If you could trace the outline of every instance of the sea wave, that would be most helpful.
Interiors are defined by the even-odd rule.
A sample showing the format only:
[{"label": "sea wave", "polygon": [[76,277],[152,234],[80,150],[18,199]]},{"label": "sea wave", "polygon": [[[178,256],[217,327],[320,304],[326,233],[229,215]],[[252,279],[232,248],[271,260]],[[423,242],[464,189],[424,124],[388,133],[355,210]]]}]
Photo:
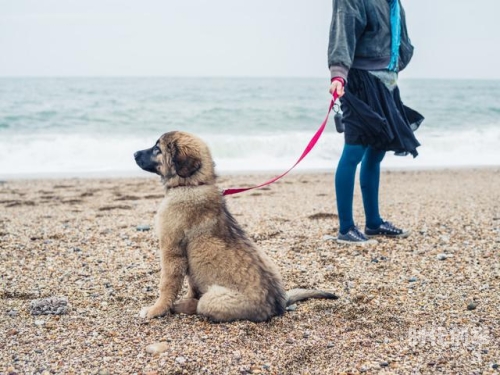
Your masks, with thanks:
[{"label": "sea wave", "polygon": [[[151,147],[158,136],[125,134],[113,135],[104,133],[91,135],[87,134],[58,134],[16,135],[0,138],[0,177],[19,175],[63,173],[76,176],[90,172],[107,172],[128,174],[140,171],[133,160],[133,153],[138,150]],[[222,134],[215,132],[207,132],[198,134],[210,147],[218,172],[286,170],[296,162],[313,135],[314,131],[308,132],[292,132],[277,134],[253,135]],[[447,132],[432,130],[418,131],[418,138],[422,144],[417,158],[395,156],[389,152],[383,163],[384,167],[408,168],[463,166],[483,166],[500,165],[500,154],[497,147],[500,142],[500,127],[494,124],[486,128]],[[298,170],[334,169],[341,155],[343,144],[343,136],[329,129],[322,136],[315,147],[299,166]]]}]

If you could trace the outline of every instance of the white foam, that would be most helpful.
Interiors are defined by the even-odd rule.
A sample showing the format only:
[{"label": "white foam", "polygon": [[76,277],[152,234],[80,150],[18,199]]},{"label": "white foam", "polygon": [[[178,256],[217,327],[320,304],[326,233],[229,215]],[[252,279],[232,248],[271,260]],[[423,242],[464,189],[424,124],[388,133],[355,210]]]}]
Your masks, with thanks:
[{"label": "white foam", "polygon": [[[62,174],[76,177],[94,173],[114,175],[134,175],[141,172],[136,165],[133,156],[134,151],[151,147],[156,139],[149,136],[93,134],[35,134],[30,136],[17,134],[3,136],[0,140],[0,178],[16,176],[33,176]],[[389,153],[383,163],[383,167],[410,168],[417,168],[461,166],[500,166],[500,127],[492,125],[476,129],[457,131],[435,131],[431,129],[419,130],[417,135],[422,145],[418,150],[420,155],[415,159],[411,157],[397,157]],[[253,135],[199,134],[210,146],[218,171],[279,171],[288,169],[296,162],[314,133],[315,129],[310,132],[283,132],[279,134]],[[296,169],[300,170],[335,169],[342,151],[344,136],[331,131],[324,133],[317,145]]]}]

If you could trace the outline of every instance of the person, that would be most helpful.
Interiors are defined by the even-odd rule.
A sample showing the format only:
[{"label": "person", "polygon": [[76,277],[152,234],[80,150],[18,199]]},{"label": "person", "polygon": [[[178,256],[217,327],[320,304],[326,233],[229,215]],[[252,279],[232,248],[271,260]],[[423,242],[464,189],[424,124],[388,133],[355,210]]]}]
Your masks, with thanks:
[{"label": "person", "polygon": [[[373,236],[407,237],[410,232],[382,219],[379,210],[380,165],[387,151],[394,151],[396,155],[418,155],[417,148],[420,144],[413,134],[423,120],[423,116],[402,103],[397,83],[398,73],[404,69],[411,60],[414,49],[408,36],[404,10],[399,0],[333,0],[333,14],[330,30],[328,50],[328,64],[331,75],[330,94],[336,92],[340,98],[344,136],[344,146],[335,175],[335,184],[338,215],[340,224],[337,241],[341,243],[356,244],[376,243]],[[363,233],[353,221],[353,199],[356,171],[361,162],[360,183],[365,214],[365,229]]]}]

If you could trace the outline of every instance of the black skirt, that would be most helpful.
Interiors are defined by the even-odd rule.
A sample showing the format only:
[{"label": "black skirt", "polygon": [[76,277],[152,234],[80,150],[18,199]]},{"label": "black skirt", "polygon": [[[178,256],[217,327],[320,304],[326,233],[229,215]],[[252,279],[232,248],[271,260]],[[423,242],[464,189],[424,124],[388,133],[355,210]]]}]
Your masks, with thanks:
[{"label": "black skirt", "polygon": [[406,155],[410,152],[415,158],[418,154],[417,149],[420,145],[413,132],[418,128],[424,119],[422,115],[402,103],[398,86],[390,91],[381,80],[367,71],[352,68],[349,73],[344,95],[341,99],[342,119],[345,129],[345,143],[350,144],[359,144],[369,146],[378,150],[393,151],[398,155]]}]

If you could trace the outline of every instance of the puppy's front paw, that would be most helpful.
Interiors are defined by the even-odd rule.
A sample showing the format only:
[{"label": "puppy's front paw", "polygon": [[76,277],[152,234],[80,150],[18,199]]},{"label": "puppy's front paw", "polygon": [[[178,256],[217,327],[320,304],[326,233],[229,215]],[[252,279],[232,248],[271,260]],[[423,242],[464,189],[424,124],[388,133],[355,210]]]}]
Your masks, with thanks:
[{"label": "puppy's front paw", "polygon": [[169,309],[157,307],[158,306],[155,305],[151,306],[142,308],[139,314],[140,318],[146,318],[150,319],[163,316],[167,314],[169,311]]}]

